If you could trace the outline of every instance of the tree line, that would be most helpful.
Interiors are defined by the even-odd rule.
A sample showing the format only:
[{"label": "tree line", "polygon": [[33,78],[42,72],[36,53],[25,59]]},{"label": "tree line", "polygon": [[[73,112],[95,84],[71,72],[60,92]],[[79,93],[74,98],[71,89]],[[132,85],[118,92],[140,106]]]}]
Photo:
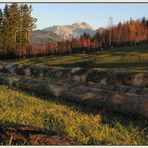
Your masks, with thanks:
[{"label": "tree line", "polygon": [[99,29],[95,35],[91,37],[89,34],[84,33],[79,39],[75,38],[68,40],[64,40],[60,42],[49,43],[44,45],[32,46],[30,44],[30,32],[37,27],[35,24],[37,20],[31,16],[32,8],[26,4],[22,4],[12,3],[10,6],[6,5],[3,11],[0,8],[0,53],[6,55],[25,56],[30,56],[58,54],[79,53],[89,53],[116,47],[121,47],[134,45],[145,42],[148,42],[148,20],[144,17],[140,19],[134,20],[131,19],[122,23],[120,21],[117,25],[113,25],[113,21],[110,17],[110,22],[108,27]]},{"label": "tree line", "polygon": [[51,54],[80,53],[89,53],[117,47],[122,47],[135,45],[141,43],[148,42],[148,21],[144,16],[143,18],[135,20],[129,19],[131,20],[121,23],[120,21],[117,25],[113,25],[113,23],[109,24],[111,25],[106,28],[103,28],[99,29],[97,33],[92,37],[88,34],[84,33],[79,39],[73,38],[73,39],[55,43],[51,43],[44,45],[33,47],[32,46],[31,55]]}]

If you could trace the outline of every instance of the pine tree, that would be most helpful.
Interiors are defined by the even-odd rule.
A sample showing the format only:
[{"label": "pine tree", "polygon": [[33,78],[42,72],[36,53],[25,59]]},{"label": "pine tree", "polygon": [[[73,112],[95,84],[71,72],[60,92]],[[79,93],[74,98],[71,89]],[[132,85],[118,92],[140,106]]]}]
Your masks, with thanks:
[{"label": "pine tree", "polygon": [[36,27],[35,25],[36,19],[34,19],[31,15],[32,9],[31,5],[29,8],[27,4],[19,6],[17,3],[11,3],[13,4],[9,5],[6,4],[4,9],[3,12],[3,16],[0,12],[0,16],[2,15],[3,17],[1,22],[0,20],[0,23],[3,27],[1,32],[3,32],[2,41],[0,40],[3,46],[4,52],[4,54],[9,53],[16,53],[18,52],[17,49],[20,50],[19,48],[23,45],[25,46],[25,51],[22,52],[26,54],[26,50],[29,46],[29,42],[30,38],[29,39],[30,34],[29,33]]},{"label": "pine tree", "polygon": [[3,13],[1,9],[0,10],[0,24],[1,24],[3,17]]},{"label": "pine tree", "polygon": [[10,6],[6,5],[4,9],[4,17],[3,21],[4,37],[5,42],[4,43],[4,47],[8,52],[12,52],[14,53],[17,47],[16,36],[17,32],[21,31],[20,30],[21,24],[19,23],[20,21],[20,14],[19,9],[17,3],[12,3],[12,5]]},{"label": "pine tree", "polygon": [[21,5],[21,12],[22,28],[22,42],[25,47],[26,47],[27,53],[28,55],[29,53],[29,49],[28,51],[29,47],[30,43],[29,44],[30,38],[30,33],[33,29],[37,28],[36,27],[35,23],[37,20],[31,16],[32,8],[32,6],[28,7],[28,6],[26,3],[25,5]]},{"label": "pine tree", "polygon": [[3,40],[3,33],[2,29],[3,29],[2,23],[3,17],[3,13],[1,9],[0,10],[0,53],[2,53],[2,48],[3,42],[2,44]]}]

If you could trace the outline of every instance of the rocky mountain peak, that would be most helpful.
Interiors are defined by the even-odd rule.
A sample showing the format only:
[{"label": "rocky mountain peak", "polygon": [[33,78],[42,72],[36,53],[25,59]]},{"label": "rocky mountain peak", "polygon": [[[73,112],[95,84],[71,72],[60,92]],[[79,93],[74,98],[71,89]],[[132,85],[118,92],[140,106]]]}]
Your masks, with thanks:
[{"label": "rocky mountain peak", "polygon": [[62,38],[63,39],[79,38],[79,37],[85,33],[87,33],[91,35],[89,36],[93,36],[96,32],[89,24],[85,22],[80,22],[82,23],[74,23],[71,25],[70,25],[54,26],[46,28],[44,30],[52,32],[56,34]]}]

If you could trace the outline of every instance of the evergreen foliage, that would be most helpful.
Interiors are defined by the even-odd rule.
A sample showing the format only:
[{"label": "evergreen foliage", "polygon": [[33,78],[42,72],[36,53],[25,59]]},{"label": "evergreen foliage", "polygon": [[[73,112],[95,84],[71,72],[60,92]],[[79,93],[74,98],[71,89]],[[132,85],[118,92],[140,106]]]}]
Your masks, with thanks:
[{"label": "evergreen foliage", "polygon": [[35,23],[37,20],[31,16],[32,8],[32,7],[25,4],[12,3],[11,5],[7,5],[6,3],[4,10],[0,10],[0,48],[2,53],[5,54],[14,54],[18,51],[19,54],[21,57],[22,51],[18,49],[22,48],[23,46],[23,53],[26,53],[29,47],[29,32],[36,28]]}]

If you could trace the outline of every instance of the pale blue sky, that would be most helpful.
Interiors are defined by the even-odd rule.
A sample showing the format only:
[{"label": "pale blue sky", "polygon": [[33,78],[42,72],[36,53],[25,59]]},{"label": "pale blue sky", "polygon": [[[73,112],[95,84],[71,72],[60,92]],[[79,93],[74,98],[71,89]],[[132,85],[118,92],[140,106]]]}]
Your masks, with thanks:
[{"label": "pale blue sky", "polygon": [[[114,24],[116,24],[120,21],[128,20],[132,17],[134,19],[140,18],[144,16],[148,19],[148,3],[143,4],[137,3],[138,4],[130,3],[108,3],[106,4],[98,3],[51,3],[32,3],[33,10],[32,15],[38,19],[37,24],[37,29],[43,29],[43,28],[55,25],[61,25],[70,24],[78,22],[78,23],[82,22],[86,22],[90,24],[94,29],[96,29],[100,27],[106,27],[108,24],[109,17],[112,16]],[[4,7],[4,3],[0,3],[0,8]]]}]

